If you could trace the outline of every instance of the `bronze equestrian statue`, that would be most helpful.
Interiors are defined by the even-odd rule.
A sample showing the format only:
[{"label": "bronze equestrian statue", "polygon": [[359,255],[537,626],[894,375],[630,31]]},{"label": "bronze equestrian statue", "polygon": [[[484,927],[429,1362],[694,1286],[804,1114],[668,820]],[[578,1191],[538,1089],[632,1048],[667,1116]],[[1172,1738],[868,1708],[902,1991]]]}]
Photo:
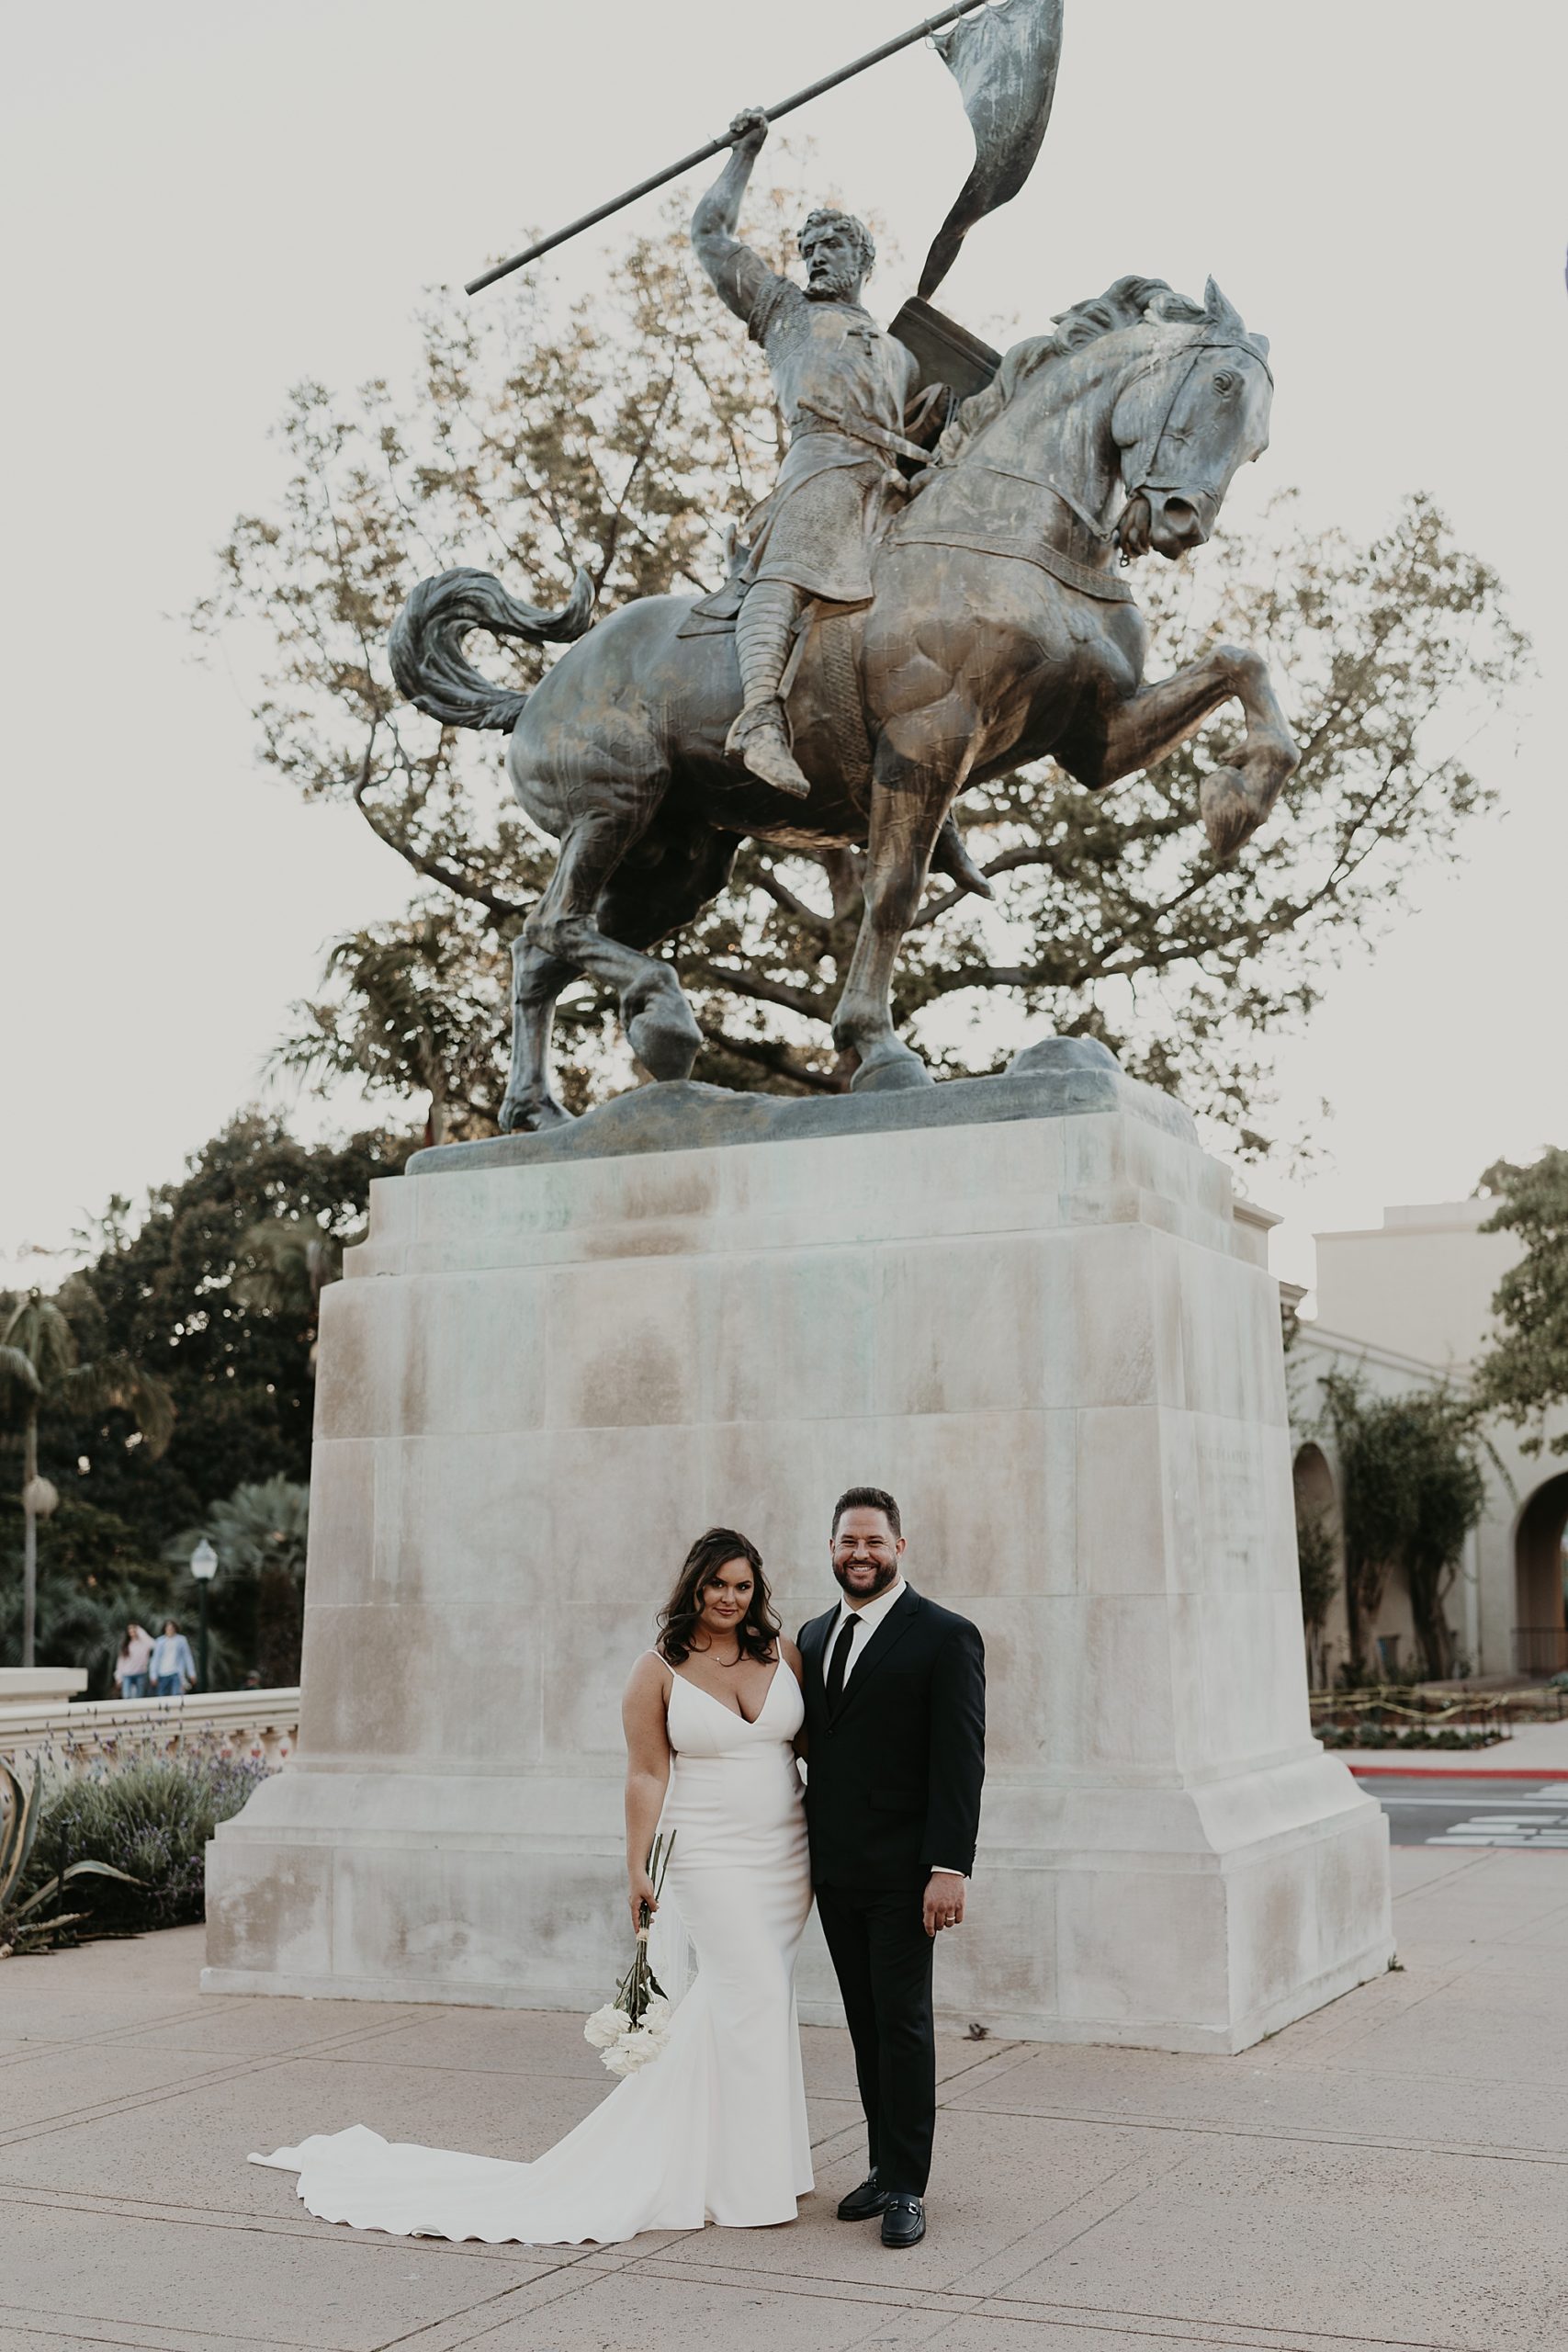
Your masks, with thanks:
[{"label": "bronze equestrian statue", "polygon": [[[502,1127],[534,1130],[568,1118],[548,1083],[555,999],[581,973],[615,988],[632,1050],[654,1079],[686,1079],[702,1038],[671,966],[648,951],[720,893],[745,835],[787,849],[863,844],[865,915],[832,1028],[837,1047],[857,1057],[854,1089],[930,1084],[930,1071],[893,1029],[889,997],[896,957],[933,864],[983,891],[950,816],[959,794],[1048,754],[1089,790],[1157,763],[1232,695],[1247,718],[1240,752],[1202,783],[1200,810],[1216,857],[1230,855],[1264,820],[1299,757],[1261,658],[1226,644],[1154,685],[1142,682],[1147,632],[1118,565],[1152,550],[1174,560],[1208,540],[1235,469],[1266,448],[1272,383],[1265,338],[1252,334],[1211,279],[1201,306],[1156,280],[1128,277],[1005,355],[990,384],[955,408],[859,306],[870,241],[847,215],[814,213],[802,234],[807,289],[780,278],[733,237],[740,198],[766,124],[739,116],[731,160],[693,220],[697,249],[719,289],[764,346],[791,425],[791,448],[729,582],[712,598],[646,597],[592,627],[592,583],[584,571],[558,614],[518,604],[489,575],[459,569],[420,583],[391,632],[392,670],[404,695],[444,724],[509,731],[507,771],[529,819],[561,842],[556,872],[513,945],[513,1054]],[[532,642],[581,639],[528,695],[490,684],[463,657],[472,628]]]},{"label": "bronze equestrian statue", "polygon": [[909,435],[947,420],[944,388],[932,386],[919,401],[917,363],[911,350],[875,325],[860,297],[875,256],[872,238],[858,219],[828,208],[811,212],[797,243],[807,271],[806,288],[776,274],[734,234],[746,186],[768,129],[765,116],[752,111],[731,124],[737,141],[725,171],[698,206],[691,225],[694,250],[716,289],[766,354],[790,442],[774,492],[750,518],[735,635],[743,700],[727,745],[754,775],[793,797],[808,801],[813,786],[792,756],[781,688],[799,623],[810,604],[848,611],[872,603],[871,551],[909,487],[895,459],[927,460],[927,450]]}]

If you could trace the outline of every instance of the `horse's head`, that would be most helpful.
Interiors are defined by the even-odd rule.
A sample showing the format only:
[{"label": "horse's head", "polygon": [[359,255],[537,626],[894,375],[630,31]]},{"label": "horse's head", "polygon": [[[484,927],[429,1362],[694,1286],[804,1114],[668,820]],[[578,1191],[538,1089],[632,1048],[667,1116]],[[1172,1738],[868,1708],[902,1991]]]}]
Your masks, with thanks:
[{"label": "horse's head", "polygon": [[1126,500],[1115,534],[1124,556],[1139,557],[1152,548],[1173,560],[1207,541],[1236,469],[1266,449],[1272,390],[1266,337],[1249,334],[1240,316],[1210,278],[1201,314],[1171,320],[1157,328],[1158,346],[1130,367],[1116,394],[1111,420]]}]

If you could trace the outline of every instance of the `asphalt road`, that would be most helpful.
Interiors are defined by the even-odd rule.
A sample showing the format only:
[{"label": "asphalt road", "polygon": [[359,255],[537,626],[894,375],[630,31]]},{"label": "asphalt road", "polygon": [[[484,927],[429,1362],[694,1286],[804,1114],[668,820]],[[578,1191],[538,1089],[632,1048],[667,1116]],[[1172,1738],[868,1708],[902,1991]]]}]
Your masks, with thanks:
[{"label": "asphalt road", "polygon": [[1529,1847],[1568,1849],[1568,1782],[1497,1776],[1466,1779],[1433,1774],[1367,1777],[1360,1783],[1388,1812],[1393,1843],[1445,1847]]}]

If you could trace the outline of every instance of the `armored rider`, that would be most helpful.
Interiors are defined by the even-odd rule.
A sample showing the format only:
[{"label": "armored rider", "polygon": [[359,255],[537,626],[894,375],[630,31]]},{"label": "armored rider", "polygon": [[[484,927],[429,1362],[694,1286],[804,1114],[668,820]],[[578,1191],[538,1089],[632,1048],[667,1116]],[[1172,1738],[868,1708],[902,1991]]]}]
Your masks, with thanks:
[{"label": "armored rider", "polygon": [[808,602],[852,609],[871,602],[870,547],[908,485],[896,460],[925,458],[913,435],[941,429],[948,397],[941,387],[917,401],[918,365],[908,349],[876,326],[860,299],[875,255],[873,240],[858,219],[829,208],[812,211],[798,236],[807,286],[777,274],[735,234],[742,198],[769,127],[761,110],[747,110],[730,124],[734,145],[724,171],[696,208],[691,227],[694,250],[718,292],[764,351],[791,438],[774,491],[750,518],[749,550],[737,583],[743,591],[735,629],[744,702],[727,743],[752,774],[785,794],[805,798],[812,787],[793,756],[781,691],[797,624]]}]

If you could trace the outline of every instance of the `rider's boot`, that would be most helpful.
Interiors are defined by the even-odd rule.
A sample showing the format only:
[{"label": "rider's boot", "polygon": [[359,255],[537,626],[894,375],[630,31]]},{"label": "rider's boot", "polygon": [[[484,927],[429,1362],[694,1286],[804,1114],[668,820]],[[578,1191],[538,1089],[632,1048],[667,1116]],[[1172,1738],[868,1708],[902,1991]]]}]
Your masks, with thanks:
[{"label": "rider's boot", "polygon": [[736,641],[743,690],[743,707],[730,729],[725,749],[739,757],[750,773],[790,797],[809,798],[812,785],[792,756],[784,705],[779,693],[803,599],[801,592],[785,581],[754,582],[745,595],[736,625]]}]

